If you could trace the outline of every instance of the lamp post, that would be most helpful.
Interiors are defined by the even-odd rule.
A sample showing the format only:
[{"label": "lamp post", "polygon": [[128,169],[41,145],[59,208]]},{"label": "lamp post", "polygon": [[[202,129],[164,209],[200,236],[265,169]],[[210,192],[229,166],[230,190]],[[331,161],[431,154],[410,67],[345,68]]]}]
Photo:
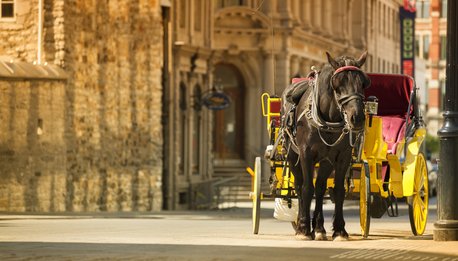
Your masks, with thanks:
[{"label": "lamp post", "polygon": [[447,21],[447,40],[446,75],[446,85],[444,109],[444,120],[443,127],[437,132],[440,139],[440,172],[438,183],[438,190],[437,213],[438,219],[434,224],[434,240],[441,241],[458,241],[458,199],[457,195],[458,189],[458,105],[458,50],[456,47],[458,43],[458,1],[454,0],[448,0]]}]

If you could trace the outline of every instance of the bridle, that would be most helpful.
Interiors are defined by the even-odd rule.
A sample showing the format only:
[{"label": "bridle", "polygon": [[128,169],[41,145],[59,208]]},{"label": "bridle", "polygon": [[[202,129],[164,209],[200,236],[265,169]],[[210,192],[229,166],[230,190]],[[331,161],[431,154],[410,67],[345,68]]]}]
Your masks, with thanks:
[{"label": "bridle", "polygon": [[[331,147],[337,145],[343,139],[346,134],[349,134],[349,142],[351,147],[354,147],[362,133],[364,132],[364,129],[355,131],[351,128],[347,114],[343,107],[344,105],[353,100],[358,99],[362,101],[364,100],[364,95],[360,93],[353,93],[337,97],[335,89],[333,85],[333,81],[334,77],[340,73],[347,71],[356,71],[362,74],[365,73],[358,67],[354,66],[346,65],[335,70],[333,74],[330,79],[330,84],[334,94],[334,98],[341,113],[343,117],[343,120],[339,122],[328,122],[323,120],[320,115],[318,111],[318,91],[314,89],[315,95],[312,95],[312,108],[311,115],[317,126],[318,133],[321,139],[326,145]],[[322,136],[321,131],[333,132],[337,131],[341,133],[339,137],[335,142],[331,143],[326,142]],[[318,77],[317,76],[314,84],[315,89],[318,83]],[[353,143],[353,134],[357,137]],[[363,102],[361,104],[365,105]]]},{"label": "bridle", "polygon": [[346,115],[345,110],[342,109],[344,105],[352,100],[358,99],[362,101],[365,99],[364,95],[360,93],[353,93],[337,97],[334,86],[333,85],[333,80],[336,75],[342,72],[349,71],[356,71],[362,74],[363,74],[363,72],[359,67],[353,66],[345,66],[341,67],[336,70],[335,71],[331,77],[330,82],[330,84],[333,90],[335,100],[338,106],[341,113],[345,115]]}]

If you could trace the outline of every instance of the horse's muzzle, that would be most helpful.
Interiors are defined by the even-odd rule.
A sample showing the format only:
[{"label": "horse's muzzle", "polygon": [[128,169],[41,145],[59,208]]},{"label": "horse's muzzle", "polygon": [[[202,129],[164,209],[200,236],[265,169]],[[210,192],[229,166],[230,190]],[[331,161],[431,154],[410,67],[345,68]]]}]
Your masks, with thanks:
[{"label": "horse's muzzle", "polygon": [[356,113],[351,115],[348,123],[352,131],[359,131],[363,129],[364,127],[365,119],[365,115],[361,113]]}]

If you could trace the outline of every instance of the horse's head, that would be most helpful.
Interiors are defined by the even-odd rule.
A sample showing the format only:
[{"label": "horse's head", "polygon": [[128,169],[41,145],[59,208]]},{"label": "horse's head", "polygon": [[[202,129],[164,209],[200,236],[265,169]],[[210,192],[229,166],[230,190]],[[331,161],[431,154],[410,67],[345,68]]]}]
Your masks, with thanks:
[{"label": "horse's head", "polygon": [[342,56],[335,59],[327,52],[326,52],[329,64],[331,65],[334,70],[330,80],[330,83],[333,89],[335,98],[339,108],[344,115],[345,120],[350,128],[353,130],[360,130],[364,128],[364,122],[365,118],[364,109],[364,89],[370,85],[370,80],[366,73],[361,70],[361,67],[365,62],[367,55],[367,51],[362,54],[360,58],[356,60],[350,57]]}]

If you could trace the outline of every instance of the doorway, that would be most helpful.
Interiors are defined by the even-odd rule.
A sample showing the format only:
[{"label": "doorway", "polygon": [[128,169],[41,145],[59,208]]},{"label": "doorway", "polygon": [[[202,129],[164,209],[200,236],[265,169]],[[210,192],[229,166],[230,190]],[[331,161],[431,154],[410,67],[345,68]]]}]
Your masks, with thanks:
[{"label": "doorway", "polygon": [[244,108],[245,100],[245,88],[242,76],[237,68],[228,64],[218,64],[215,69],[214,81],[218,88],[221,88],[224,93],[230,97],[231,102],[228,108],[221,110],[215,112],[214,131],[214,149],[216,160],[237,160],[244,159],[244,116],[245,112]]}]

